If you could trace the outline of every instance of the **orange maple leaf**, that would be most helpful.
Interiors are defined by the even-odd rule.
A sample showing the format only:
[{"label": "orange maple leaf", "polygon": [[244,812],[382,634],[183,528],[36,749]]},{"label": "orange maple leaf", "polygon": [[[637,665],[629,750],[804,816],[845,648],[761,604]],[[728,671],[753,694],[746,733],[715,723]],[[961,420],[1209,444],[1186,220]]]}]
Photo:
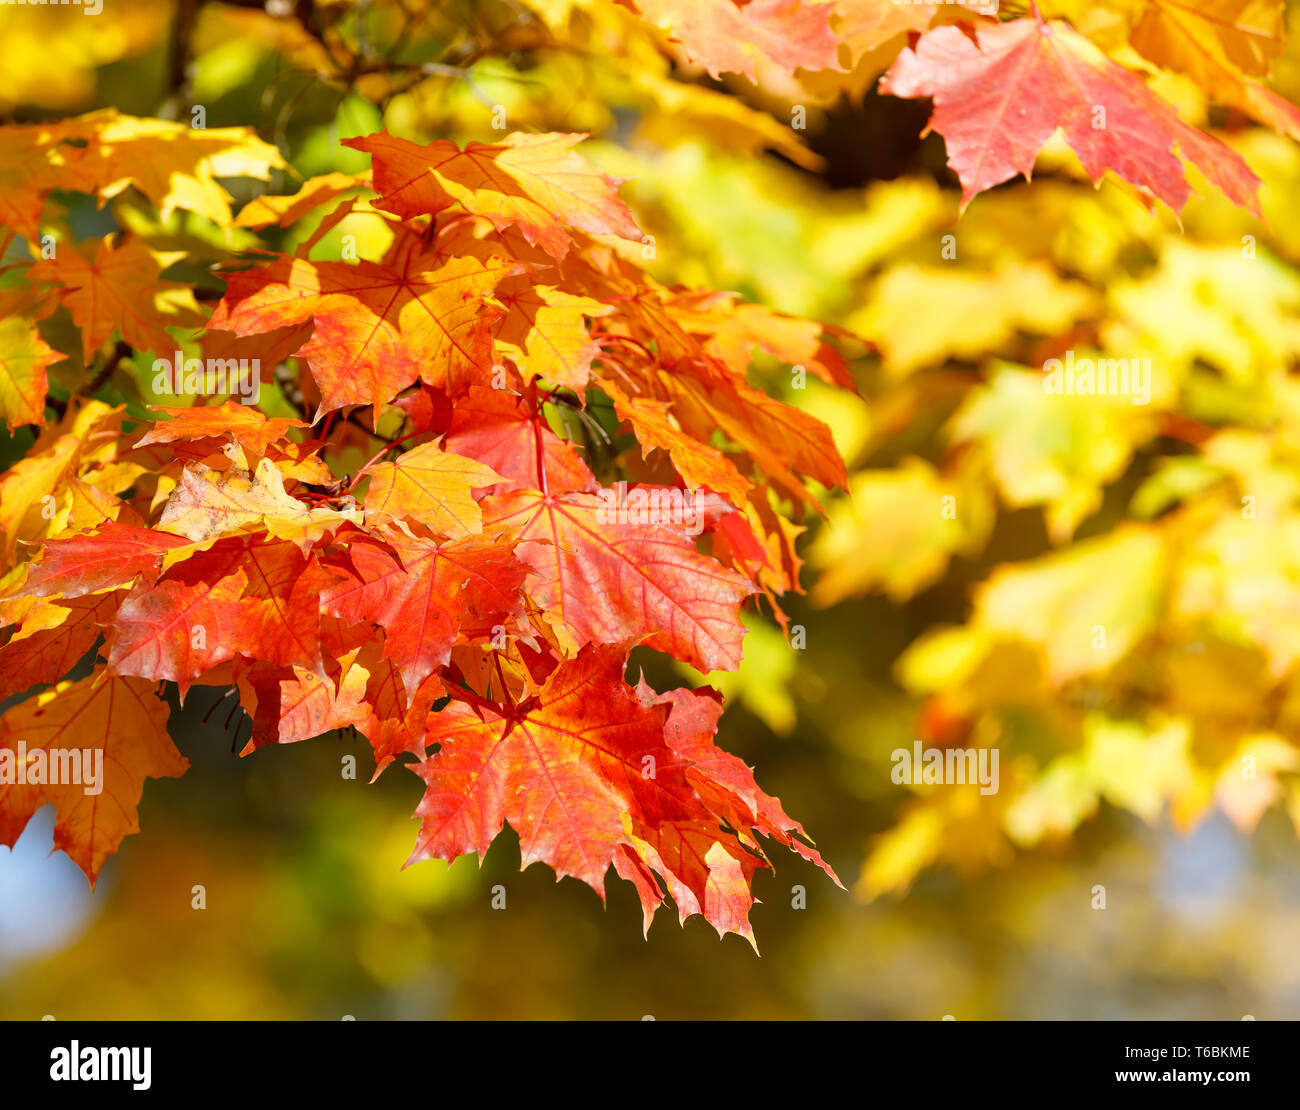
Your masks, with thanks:
[{"label": "orange maple leaf", "polygon": [[322,393],[318,414],[350,404],[381,406],[420,377],[432,385],[461,388],[470,383],[490,384],[493,376],[492,325],[505,311],[489,297],[501,280],[520,269],[520,264],[503,257],[488,263],[466,257],[444,260],[420,251],[413,236],[397,256],[384,263],[313,262],[283,255],[269,265],[230,276],[226,294],[209,321],[209,327],[247,336],[312,321],[315,333],[296,354],[306,360]]},{"label": "orange maple leaf", "polygon": [[374,135],[344,140],[344,145],[372,154],[375,187],[382,197],[375,206],[404,217],[437,214],[456,202],[469,212],[486,217],[500,231],[516,225],[530,244],[537,244],[556,258],[564,258],[573,240],[566,228],[639,240],[642,234],[616,190],[617,183],[571,149],[586,135],[561,133],[511,133],[499,144],[468,143],[463,150],[450,140],[439,140],[424,146],[380,132]]},{"label": "orange maple leaf", "polygon": [[[105,859],[117,850],[124,837],[138,831],[137,810],[146,777],[178,777],[188,769],[188,761],[177,751],[166,730],[168,706],[155,696],[152,682],[108,675],[100,671],[78,681],[63,682],[0,716],[0,842],[12,848],[34,811],[51,802],[58,809],[53,844],[72,858],[94,885]],[[83,767],[77,781],[52,782],[54,764],[68,772],[79,757]],[[88,761],[99,768],[99,782],[90,782],[84,764]],[[19,778],[16,765],[21,751],[28,759]],[[45,782],[36,783],[38,769]]]}]

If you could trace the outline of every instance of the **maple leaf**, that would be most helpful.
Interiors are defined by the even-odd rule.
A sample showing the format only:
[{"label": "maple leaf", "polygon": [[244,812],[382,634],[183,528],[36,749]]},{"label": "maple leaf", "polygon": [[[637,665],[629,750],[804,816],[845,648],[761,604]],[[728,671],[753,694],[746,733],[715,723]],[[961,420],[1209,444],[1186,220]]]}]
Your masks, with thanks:
[{"label": "maple leaf", "polygon": [[0,223],[22,234],[38,239],[40,219],[45,196],[56,188],[90,188],[90,179],[77,168],[84,152],[69,142],[69,121],[0,127]]},{"label": "maple leaf", "polygon": [[[208,327],[200,338],[205,358],[222,361],[229,367],[233,359],[236,366],[242,360],[251,364],[255,358],[259,367],[276,367],[294,355],[310,338],[313,328],[311,321],[307,321],[262,333],[243,336]],[[238,402],[229,399],[220,406],[196,405],[192,408],[223,409]],[[157,410],[176,413],[179,409],[156,406]],[[173,366],[172,377],[177,373]]]},{"label": "maple leaf", "polygon": [[28,454],[0,477],[0,539],[4,543],[0,557],[8,567],[20,542],[31,544],[60,531],[71,524],[87,526],[85,519],[75,519],[77,508],[75,485],[79,473],[116,452],[106,444],[116,440],[123,410],[92,401],[68,410],[58,424],[45,430]]},{"label": "maple leaf", "polygon": [[376,763],[372,782],[401,754],[408,753],[421,758],[425,755],[425,720],[435,700],[445,695],[445,687],[436,672],[424,678],[412,696],[408,696],[398,668],[383,653],[383,633],[340,655],[336,663],[329,663],[325,680],[302,668],[278,668],[255,662],[239,680],[242,694],[251,688],[255,705],[249,711],[253,718],[253,730],[244,755],[268,743],[293,743],[349,726],[364,734],[371,744]]},{"label": "maple leaf", "polygon": [[314,555],[304,556],[292,542],[246,538],[220,539],[210,550],[195,555],[169,569],[151,588],[138,583],[123,601],[108,637],[108,668],[111,673],[175,681],[183,696],[193,680],[244,651],[266,662],[289,666],[299,665],[321,675],[319,596],[334,581],[336,576],[323,569]]},{"label": "maple leaf", "polygon": [[617,416],[629,422],[643,450],[658,448],[668,453],[677,471],[689,487],[713,489],[724,495],[735,505],[743,504],[753,484],[741,474],[735,463],[719,450],[683,430],[673,415],[673,403],[629,395],[611,378],[601,376],[601,389],[613,400]]},{"label": "maple leaf", "polygon": [[93,648],[104,628],[115,613],[122,596],[116,593],[104,593],[75,598],[39,602],[22,620],[14,634],[0,648],[0,692],[20,693],[37,684],[57,683]]},{"label": "maple leaf", "polygon": [[629,813],[624,820],[627,839],[614,863],[621,876],[634,880],[642,899],[644,920],[643,932],[647,932],[655,911],[664,900],[653,880],[658,876],[677,905],[681,922],[693,914],[703,914],[721,935],[734,931],[749,941],[757,954],[757,944],[747,916],[755,901],[750,886],[754,875],[764,862],[738,845],[719,839],[716,825],[711,819],[671,820],[653,825],[635,822]]},{"label": "maple leaf", "polygon": [[903,51],[881,83],[881,91],[903,97],[933,97],[935,107],[929,126],[945,137],[950,165],[962,181],[964,205],[983,191],[1020,173],[1029,176],[1038,153],[1059,128],[1095,184],[1108,170],[1179,212],[1191,195],[1182,160],[1190,162],[1235,203],[1258,215],[1258,180],[1240,156],[1215,139],[1181,122],[1173,108],[1133,74],[1101,53],[1088,40],[1063,22],[1022,19],[965,31],[951,25],[930,30],[911,48]]},{"label": "maple leaf", "polygon": [[747,451],[770,480],[780,485],[791,495],[817,507],[816,499],[804,487],[808,477],[828,487],[847,485],[847,473],[828,427],[814,416],[775,399],[737,380],[708,380],[682,373],[660,376],[661,383],[674,402],[674,414],[683,427],[702,440],[709,438],[706,429],[716,428]]},{"label": "maple leaf", "polygon": [[1178,0],[1110,0],[1101,6],[1082,0],[1043,0],[1039,10],[1048,17],[1063,17],[1105,51],[1113,54],[1127,45],[1158,66],[1187,75],[1214,100],[1232,106],[1292,138],[1300,138],[1300,110],[1261,83],[1285,45],[1285,0],[1218,0],[1194,5]]},{"label": "maple leaf", "polygon": [[365,669],[355,664],[356,648],[322,677],[302,667],[288,667],[255,662],[238,678],[242,704],[254,721],[251,736],[241,755],[247,755],[269,743],[288,744],[307,740],[333,730],[364,723],[368,718],[364,704],[369,676]]},{"label": "maple leaf", "polygon": [[179,122],[123,116],[113,109],[106,109],[56,123],[0,128],[0,222],[35,240],[39,239],[39,222],[45,198],[56,189],[88,193],[105,202],[133,186],[141,190],[159,209],[164,221],[179,207],[197,212],[222,225],[231,223],[230,196],[216,179],[242,176],[267,179],[272,168],[286,168],[279,151],[246,128],[195,129]]},{"label": "maple leaf", "polygon": [[[249,127],[197,129],[180,122],[124,116],[110,108],[69,121],[69,135],[87,144],[77,164],[78,172],[91,178],[93,191],[104,201],[134,185],[154,203],[165,221],[177,207],[193,211],[224,227],[232,222],[230,195],[218,182],[219,178],[249,177],[267,181],[271,170],[288,168],[276,147],[260,139]],[[63,184],[64,188],[82,186]]]},{"label": "maple leaf", "polygon": [[1275,59],[1282,53],[1285,43],[1286,6],[1284,0],[1214,0],[1195,7],[1179,0],[1147,0],[1148,8],[1136,27],[1139,34],[1148,22],[1155,25],[1176,23],[1212,34],[1231,63],[1243,71],[1258,76],[1267,75]]},{"label": "maple leaf", "polygon": [[[723,709],[722,698],[708,686],[694,691],[677,689],[657,694],[642,678],[637,687],[637,695],[644,705],[667,705],[670,711],[665,726],[665,739],[671,749],[691,766],[686,777],[714,813],[720,815],[734,829],[756,831],[773,838],[823,869],[837,884],[842,885],[832,869],[809,843],[803,827],[786,813],[778,800],[762,791],[755,782],[752,771],[741,759],[716,747],[713,741]],[[758,843],[750,840],[747,846],[759,851]]]},{"label": "maple leaf", "polygon": [[676,323],[704,337],[703,350],[717,356],[729,367],[742,373],[749,365],[756,349],[760,349],[788,364],[801,366],[828,384],[857,391],[844,358],[822,340],[822,335],[827,329],[821,324],[775,311],[763,305],[745,302],[730,293],[692,291],[675,295],[667,304]]},{"label": "maple leaf", "polygon": [[12,596],[59,594],[66,599],[131,584],[139,577],[151,586],[162,570],[164,557],[169,550],[192,547],[184,538],[166,532],[114,521],[105,523],[95,533],[74,535],[52,539],[44,543],[39,559],[28,566],[27,580]]},{"label": "maple leaf", "polygon": [[286,227],[322,205],[349,191],[368,188],[370,184],[370,174],[330,173],[308,179],[295,194],[280,196],[264,195],[249,202],[239,213],[234,222],[237,228],[259,228],[274,224]]},{"label": "maple leaf", "polygon": [[[654,811],[666,808],[671,816],[691,816],[676,794],[666,792],[661,779],[643,777],[643,759],[648,756],[666,769],[674,768],[672,754],[663,741],[663,715],[643,708],[622,680],[617,651],[587,651],[556,669],[537,698],[511,711],[454,701],[429,719],[428,740],[441,749],[413,769],[426,781],[427,791],[416,813],[422,820],[417,846],[408,862],[429,858],[452,859],[472,851],[482,857],[507,820],[520,836],[523,867],[541,859],[561,875],[577,876],[603,895],[605,874],[624,835],[622,817],[624,810]],[[585,710],[599,707],[594,717]]]},{"label": "maple leaf", "polygon": [[[454,407],[445,391],[421,384],[394,400],[393,405],[405,413],[410,421],[412,434],[431,432],[440,436],[448,430]],[[481,387],[471,387],[466,396],[472,394]]]},{"label": "maple leaf", "polygon": [[372,154],[373,185],[383,198],[374,205],[404,218],[440,212],[456,202],[470,212],[487,218],[499,231],[516,225],[530,244],[537,244],[557,259],[566,257],[572,240],[566,228],[639,240],[642,234],[616,191],[617,183],[571,149],[586,135],[557,133],[532,134],[512,133],[499,144],[468,143],[463,151],[451,140],[439,140],[424,146],[382,132],[369,136],[344,140],[344,145]]},{"label": "maple leaf", "polygon": [[612,312],[612,308],[592,298],[573,294],[547,285],[535,284],[526,278],[512,278],[502,283],[495,294],[507,313],[498,326],[495,337],[498,348],[520,366],[527,378],[538,377],[557,385],[581,392],[587,385],[593,359],[600,354],[601,348],[590,336],[585,317],[599,317]]},{"label": "maple leaf", "polygon": [[[311,177],[292,196],[261,196],[234,218],[219,179],[287,168],[275,149],[241,128],[213,131],[108,111],[50,125],[0,129],[0,216],[33,242],[69,191],[103,203],[137,189],[157,211],[125,198],[112,211],[123,230],[41,257],[0,293],[0,403],[9,421],[43,422],[50,351],[30,321],[62,336],[70,315],[87,361],[116,334],[133,354],[112,359],[113,386],[136,398],[201,390],[147,382],[138,355],[177,348],[176,326],[189,328],[207,360],[256,359],[275,370],[267,413],[233,403],[163,408],[132,437],[121,433],[124,411],[74,397],[25,459],[1,478],[0,679],[21,689],[56,680],[101,647],[105,660],[87,685],[64,683],[15,710],[20,724],[114,691],[150,694],[152,681],[233,686],[253,726],[245,753],[350,727],[366,733],[380,771],[404,754],[444,772],[466,751],[442,731],[465,711],[503,732],[485,761],[512,760],[519,775],[545,777],[562,803],[601,810],[589,830],[566,824],[532,796],[509,801],[528,850],[596,885],[612,865],[636,884],[648,919],[667,894],[680,910],[747,937],[762,835],[817,858],[777,803],[711,744],[716,718],[696,709],[667,743],[664,724],[686,711],[624,681],[627,648],[640,642],[708,669],[739,664],[742,599],[797,567],[793,538],[769,504],[782,492],[843,474],[822,424],[749,388],[745,378],[755,352],[804,366],[830,384],[853,384],[821,327],[723,295],[661,286],[630,260],[642,235],[611,177],[576,152],[584,134],[513,134],[496,143],[410,142],[382,133],[346,142],[373,158],[372,172]],[[752,71],[762,56],[801,66],[828,45],[830,4],[713,4],[715,19],[736,18],[749,38],[729,45]],[[592,385],[609,380],[616,406],[650,457],[634,470],[633,496],[691,498],[695,529],[680,515],[650,525],[601,518],[610,503],[585,459],[605,472],[623,463]],[[762,113],[702,90],[694,109],[768,137],[803,165],[817,162]],[[312,261],[324,238],[362,209],[371,212],[375,261]],[[428,440],[383,463],[385,449],[346,479],[351,451],[375,449],[355,423],[322,415],[366,404],[386,446],[422,435]],[[224,276],[227,289],[205,327],[191,286],[161,279],[180,260]],[[135,757],[163,751],[131,712],[109,713],[104,730]],[[221,259],[256,242],[249,230],[294,226],[287,249],[243,268]],[[624,781],[617,747],[658,764],[642,786]],[[526,735],[550,748],[528,767],[509,744]],[[181,208],[220,225],[223,236],[172,216]],[[86,857],[91,878],[120,837]],[[278,414],[317,406],[313,427]],[[571,433],[580,418],[584,451],[551,429]],[[670,461],[690,488],[667,485]],[[364,512],[350,497],[364,478]]]},{"label": "maple leaf", "polygon": [[242,461],[223,471],[197,464],[186,465],[178,486],[173,490],[157,523],[159,529],[201,544],[236,532],[264,531],[271,537],[294,541],[304,552],[347,522],[360,522],[361,514],[355,507],[341,510],[309,506],[287,494],[280,471],[270,459],[261,458],[252,472]]},{"label": "maple leaf", "polygon": [[418,378],[440,387],[492,380],[492,325],[505,311],[488,300],[492,291],[503,278],[519,270],[519,264],[503,257],[488,264],[469,256],[445,260],[419,251],[417,239],[395,259],[382,263],[315,262],[283,255],[266,266],[229,276],[226,294],[208,322],[210,327],[245,336],[309,321],[315,322],[313,336],[296,354],[307,361],[322,395],[317,415],[350,404],[372,404],[377,409]]},{"label": "maple leaf", "polygon": [[452,538],[459,538],[482,531],[482,513],[471,491],[494,486],[503,480],[501,475],[483,463],[445,450],[435,443],[426,443],[404,453],[395,461],[374,466],[369,472],[370,482],[365,498],[366,523],[405,520],[418,521],[433,531]]},{"label": "maple leaf", "polygon": [[[862,56],[905,33],[928,29],[940,5],[931,3],[900,3],[895,0],[836,0],[834,7],[834,25],[837,38],[848,46],[851,62],[855,65]],[[972,3],[971,7],[979,7],[979,3]]]},{"label": "maple leaf", "polygon": [[57,283],[62,287],[59,295],[82,333],[83,357],[87,360],[116,331],[120,331],[124,341],[140,351],[168,352],[178,344],[165,329],[169,327],[195,327],[202,319],[189,286],[159,280],[161,272],[184,255],[180,252],[156,252],[136,238],[114,246],[107,237],[96,246],[92,258],[89,249],[66,246],[52,258],[34,263],[28,272],[31,280]]},{"label": "maple leaf", "polygon": [[[12,848],[32,815],[45,804],[54,803],[57,813],[53,845],[74,860],[94,886],[105,859],[116,851],[126,836],[139,831],[137,813],[145,778],[180,777],[190,764],[176,749],[166,730],[168,711],[147,680],[107,676],[101,670],[76,682],[65,682],[7,711],[0,719],[0,842]],[[84,749],[96,754],[91,759],[100,769],[99,793],[80,783],[33,783],[37,767],[44,767],[43,779],[50,779],[49,762],[81,756]],[[27,752],[26,785],[19,784],[16,767],[20,751]]]},{"label": "maple leaf", "polygon": [[479,460],[508,479],[496,492],[509,488],[544,488],[556,493],[575,491],[591,492],[597,487],[594,476],[570,443],[562,440],[531,412],[517,395],[484,387],[472,387],[455,405],[443,445],[449,450]]},{"label": "maple leaf", "polygon": [[34,323],[19,316],[10,316],[0,321],[0,416],[11,430],[25,424],[45,425],[45,399],[48,388],[47,368],[63,356],[48,346],[40,336]]},{"label": "maple leaf", "polygon": [[1173,0],[1144,0],[1142,13],[1130,32],[1129,40],[1134,49],[1157,64],[1187,74],[1221,100],[1226,101],[1296,139],[1300,139],[1300,110],[1246,75],[1265,76],[1284,45],[1285,4],[1271,0],[1223,0],[1195,6]]},{"label": "maple leaf", "polygon": [[282,438],[290,427],[307,427],[303,422],[288,418],[269,418],[255,407],[228,400],[219,405],[178,408],[151,405],[152,411],[165,413],[169,419],[155,422],[136,443],[137,447],[195,439],[228,436],[242,447],[260,456],[265,455],[270,444]]},{"label": "maple leaf", "polygon": [[699,552],[688,537],[666,525],[623,523],[610,519],[609,500],[583,493],[551,495],[535,490],[522,490],[493,497],[484,503],[486,527],[507,528],[519,538],[518,557],[532,568],[525,588],[574,647],[642,640],[649,646],[667,652],[705,672],[717,669],[733,670],[739,665],[744,627],[737,614],[740,601],[754,591],[751,583]]},{"label": "maple leaf", "polygon": [[1228,70],[1254,77],[1266,76],[1285,47],[1285,0],[1205,0],[1195,4],[1182,0],[1109,0],[1098,6],[1082,0],[1045,0],[1040,8],[1045,14],[1067,18],[1080,30],[1105,46],[1114,38],[1113,23],[1118,18],[1131,46],[1159,65],[1187,73],[1212,90]]},{"label": "maple leaf", "polygon": [[[482,857],[507,821],[518,834],[523,867],[541,860],[562,876],[578,877],[604,898],[605,875],[612,864],[623,874],[632,853],[666,878],[683,914],[702,911],[721,933],[735,930],[753,941],[746,915],[752,902],[747,880],[761,861],[752,857],[742,866],[743,852],[687,782],[688,767],[664,741],[665,708],[644,705],[622,679],[624,652],[619,648],[587,649],[555,669],[535,697],[508,708],[455,700],[429,718],[428,742],[440,744],[439,751],[411,767],[426,783],[426,792],[416,812],[422,824],[409,864],[431,858],[450,860],[472,851]],[[663,898],[649,876],[636,884],[649,918]],[[688,851],[658,853],[641,848],[652,840],[691,846]]]},{"label": "maple leaf", "polygon": [[752,0],[742,6],[730,0],[634,0],[643,18],[668,31],[681,42],[690,57],[704,65],[714,79],[726,72],[738,73],[755,80],[755,60],[766,59],[789,72],[799,67],[812,70],[839,69],[837,39],[829,24],[834,5],[803,0]]},{"label": "maple leaf", "polygon": [[521,587],[527,570],[496,537],[470,537],[445,543],[393,532],[383,542],[376,537],[356,536],[348,546],[346,559],[327,564],[344,579],[326,590],[320,598],[324,610],[349,623],[370,622],[384,630],[384,656],[395,665],[406,690],[417,690],[426,677],[449,660],[451,649],[461,635],[489,636],[494,628],[522,611]]},{"label": "maple leaf", "polygon": [[356,726],[370,742],[376,761],[374,780],[401,754],[407,753],[423,758],[426,749],[425,722],[434,702],[444,694],[444,685],[436,673],[423,680],[413,695],[407,692],[398,667],[383,655],[383,645],[372,640],[363,646],[354,665],[365,670],[367,678],[362,706],[363,718]]}]

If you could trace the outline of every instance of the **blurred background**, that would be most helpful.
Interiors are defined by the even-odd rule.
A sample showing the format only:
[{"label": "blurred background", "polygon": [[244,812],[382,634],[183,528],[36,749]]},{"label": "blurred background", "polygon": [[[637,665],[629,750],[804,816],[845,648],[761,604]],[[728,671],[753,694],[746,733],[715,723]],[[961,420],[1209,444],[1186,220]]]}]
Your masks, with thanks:
[{"label": "blurred background", "polygon": [[[126,113],[257,127],[304,176],[366,166],[340,139],[377,130],[490,141],[495,106],[519,129],[591,131],[584,153],[628,181],[622,190],[654,241],[661,280],[718,288],[845,327],[861,396],[791,383],[784,367],[756,363],[757,379],[829,422],[853,475],[853,499],[830,495],[827,521],[806,520],[807,594],[786,605],[804,645],[795,651],[766,616],[753,615],[741,673],[700,677],[644,657],[653,684],[713,682],[729,696],[718,738],[807,829],[849,890],[787,853],[754,880],[759,950],[664,909],[644,939],[633,889],[611,877],[607,901],[538,865],[520,873],[517,841],[508,829],[485,859],[401,866],[414,844],[420,782],[399,766],[367,785],[368,745],[340,734],[237,759],[217,691],[196,687],[170,728],[192,771],[145,785],[140,824],[90,892],[81,871],[51,848],[52,810],[37,815],[12,853],[0,849],[0,1019],[519,1018],[1276,1019],[1300,1017],[1300,761],[1293,682],[1300,572],[1295,550],[1300,418],[1292,371],[1300,350],[1300,155],[1293,139],[1252,123],[1176,73],[1153,78],[1188,121],[1218,129],[1264,179],[1262,221],[1207,190],[1177,218],[1108,182],[1096,191],[1065,149],[1049,148],[1034,176],[979,197],[963,215],[939,137],[920,138],[929,106],[870,91],[903,40],[856,57],[848,73],[713,80],[656,31],[608,0],[321,4],[310,34],[270,6],[107,0],[99,18],[72,9],[0,7],[0,120],[21,123],[113,106]],[[1065,349],[1151,355],[1158,371],[1149,410],[1097,400],[1051,409],[1031,374]],[[1000,748],[1001,792],[893,784],[891,752],[924,742]],[[103,214],[68,208],[67,224],[87,237],[117,224],[201,254],[256,243],[181,212],[163,223],[124,197]],[[1060,637],[1069,624],[1109,626],[1112,648],[1080,663]],[[1300,55],[1292,44],[1272,62],[1272,88],[1300,101]],[[377,232],[363,211],[322,238],[321,253]],[[398,77],[340,63],[378,51],[408,68]],[[1271,504],[1238,535],[1240,499],[1266,492]],[[32,442],[27,430],[0,441],[0,464],[11,465]],[[119,398],[141,414],[144,398],[123,380]],[[6,263],[30,257],[22,240],[8,244]],[[346,754],[357,755],[359,779],[339,775]],[[271,192],[293,192],[296,180],[277,174]],[[1156,557],[1124,546],[1152,536]],[[241,203],[261,186],[229,183]]]},{"label": "blurred background", "polygon": [[[967,876],[945,869],[922,876],[907,897],[864,903],[792,856],[758,876],[753,920],[762,956],[735,935],[721,941],[700,917],[680,926],[665,909],[643,941],[639,904],[628,885],[611,878],[606,909],[589,889],[536,865],[521,874],[514,834],[503,833],[480,870],[473,858],[400,868],[414,841],[418,780],[393,768],[374,785],[339,778],[340,754],[351,750],[365,767],[363,745],[327,739],[235,759],[217,728],[197,728],[205,692],[198,689],[175,735],[194,766],[184,778],[147,783],[140,836],[128,838],[92,894],[76,865],[50,850],[51,809],[37,816],[13,852],[0,852],[0,1017],[66,1019],[477,1018],[677,1018],[1066,1019],[1294,1019],[1300,1006],[1300,879],[1294,830],[1275,812],[1248,838],[1217,816],[1188,836],[1107,808],[1063,850],[1023,853],[1009,866]],[[835,735],[832,712],[783,741],[741,709],[726,716],[719,743],[759,767],[759,782],[802,818],[839,874],[851,880],[871,836],[891,822],[899,792],[854,752],[871,733]],[[869,665],[838,662],[869,651],[861,613],[814,627],[842,646],[827,657],[827,672],[863,730],[890,728],[890,699],[871,696]],[[205,887],[206,910],[191,909],[195,884]],[[806,909],[792,909],[794,886],[806,887]],[[1106,886],[1106,909],[1092,909],[1096,884]],[[496,884],[505,888],[505,909],[491,908]]]}]

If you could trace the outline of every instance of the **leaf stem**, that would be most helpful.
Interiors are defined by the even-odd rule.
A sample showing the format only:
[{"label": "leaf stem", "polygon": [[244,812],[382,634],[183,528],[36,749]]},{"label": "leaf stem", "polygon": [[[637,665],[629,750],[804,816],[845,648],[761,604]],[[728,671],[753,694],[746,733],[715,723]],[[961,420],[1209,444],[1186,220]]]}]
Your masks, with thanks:
[{"label": "leaf stem", "polygon": [[538,486],[544,497],[549,497],[548,483],[545,465],[545,455],[542,437],[543,406],[546,400],[538,402],[536,379],[532,379],[528,385],[529,398],[533,408],[533,424],[535,447],[535,456],[538,480]]},{"label": "leaf stem", "polygon": [[657,361],[655,354],[647,345],[633,337],[599,330],[591,331],[591,338],[596,340],[607,339],[616,340],[635,345],[653,361]]},{"label": "leaf stem", "polygon": [[499,652],[493,651],[493,657],[498,677],[501,683],[502,689],[502,696],[512,713],[516,707],[513,697],[506,682],[501,665]]}]

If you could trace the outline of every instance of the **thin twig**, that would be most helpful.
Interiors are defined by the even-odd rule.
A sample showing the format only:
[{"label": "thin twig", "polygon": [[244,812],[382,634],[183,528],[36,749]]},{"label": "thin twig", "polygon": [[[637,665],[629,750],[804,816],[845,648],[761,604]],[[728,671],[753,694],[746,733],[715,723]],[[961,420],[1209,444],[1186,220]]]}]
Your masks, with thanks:
[{"label": "thin twig", "polygon": [[118,341],[108,359],[92,381],[83,389],[79,391],[79,395],[91,396],[106,383],[121,362],[131,351],[131,347],[123,341]]}]

